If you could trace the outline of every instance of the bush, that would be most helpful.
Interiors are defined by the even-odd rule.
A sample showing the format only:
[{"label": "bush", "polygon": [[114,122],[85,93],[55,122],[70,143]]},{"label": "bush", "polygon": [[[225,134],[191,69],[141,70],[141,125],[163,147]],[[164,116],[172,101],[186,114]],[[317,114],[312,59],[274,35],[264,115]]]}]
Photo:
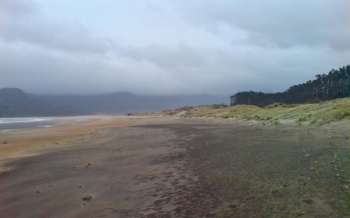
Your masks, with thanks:
[{"label": "bush", "polygon": [[350,112],[346,111],[338,111],[335,115],[335,119],[337,120],[341,120],[345,118],[350,116]]}]

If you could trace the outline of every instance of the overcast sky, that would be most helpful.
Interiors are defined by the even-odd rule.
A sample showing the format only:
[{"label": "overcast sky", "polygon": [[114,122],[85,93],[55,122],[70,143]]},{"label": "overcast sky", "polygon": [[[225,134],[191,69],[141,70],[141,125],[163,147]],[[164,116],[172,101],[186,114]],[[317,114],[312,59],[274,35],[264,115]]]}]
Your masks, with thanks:
[{"label": "overcast sky", "polygon": [[227,95],[243,90],[276,91],[285,90],[288,86],[313,78],[315,74],[324,73],[350,63],[350,0],[309,0],[305,1],[285,0],[119,0],[0,0],[0,87],[18,87],[30,92],[39,93],[95,93],[121,91],[127,91],[140,94],[197,94],[201,93]]}]

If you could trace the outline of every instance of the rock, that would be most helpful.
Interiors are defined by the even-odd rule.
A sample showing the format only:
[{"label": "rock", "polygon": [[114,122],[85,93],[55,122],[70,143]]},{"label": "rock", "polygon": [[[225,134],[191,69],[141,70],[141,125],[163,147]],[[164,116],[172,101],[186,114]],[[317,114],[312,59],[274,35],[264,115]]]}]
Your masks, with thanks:
[{"label": "rock", "polygon": [[237,209],[235,208],[239,207],[239,202],[238,201],[234,201],[227,206],[232,209]]},{"label": "rock", "polygon": [[304,211],[300,211],[295,214],[297,215],[295,216],[300,217],[305,215],[305,212]]},{"label": "rock", "polygon": [[87,202],[92,200],[93,198],[94,197],[90,194],[88,195],[87,195],[83,197],[82,196],[82,200]]},{"label": "rock", "polygon": [[234,209],[238,207],[238,205],[233,203],[234,204],[230,204],[229,207],[229,208]]},{"label": "rock", "polygon": [[3,140],[3,144],[7,144],[9,143],[5,140],[4,142]]},{"label": "rock", "polygon": [[283,193],[281,189],[275,189],[271,191],[271,193],[274,197],[278,197],[279,198],[283,197]]},{"label": "rock", "polygon": [[311,199],[304,199],[303,202],[307,204],[312,204],[313,202],[313,200]]}]

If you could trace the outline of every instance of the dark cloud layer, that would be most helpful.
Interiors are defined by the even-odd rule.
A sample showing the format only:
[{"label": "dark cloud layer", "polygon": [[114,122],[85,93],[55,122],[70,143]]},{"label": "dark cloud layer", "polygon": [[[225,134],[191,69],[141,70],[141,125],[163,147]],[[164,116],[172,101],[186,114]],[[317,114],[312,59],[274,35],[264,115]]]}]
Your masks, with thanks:
[{"label": "dark cloud layer", "polygon": [[67,24],[67,22],[47,21],[44,16],[40,16],[39,5],[35,4],[35,2],[22,0],[0,0],[0,12],[2,15],[2,23],[0,20],[0,38],[6,43],[24,43],[42,47],[48,49],[66,50],[69,52],[80,52],[103,53],[108,49],[108,41],[93,37],[89,31],[81,25]]},{"label": "dark cloud layer", "polygon": [[[135,1],[119,2],[108,0],[103,0],[96,3],[81,1],[60,1],[59,8],[53,3],[40,0],[0,0],[0,70],[1,80],[0,87],[17,87],[40,93],[87,93],[121,91],[151,94],[186,94],[203,93],[228,95],[237,91],[253,89],[267,91],[281,90],[292,84],[312,78],[314,74],[325,72],[334,67],[339,67],[348,63],[350,56],[350,16],[348,12],[350,5],[346,0],[312,0],[306,1],[284,0],[251,1],[207,0],[173,1],[169,0]],[[79,8],[70,15],[69,10],[74,7]]]},{"label": "dark cloud layer", "polygon": [[249,42],[269,46],[289,47],[296,46],[308,46],[312,47],[323,46],[328,46],[335,49],[342,49],[347,48],[350,44],[349,39],[350,33],[349,24],[350,26],[349,3],[346,1],[326,1],[312,0],[300,2],[291,0],[282,1],[270,0],[250,5],[243,4],[243,1],[237,1],[229,7],[222,8],[208,7],[209,11],[210,17],[216,17],[216,22],[226,22],[233,28],[238,27],[249,33]]}]

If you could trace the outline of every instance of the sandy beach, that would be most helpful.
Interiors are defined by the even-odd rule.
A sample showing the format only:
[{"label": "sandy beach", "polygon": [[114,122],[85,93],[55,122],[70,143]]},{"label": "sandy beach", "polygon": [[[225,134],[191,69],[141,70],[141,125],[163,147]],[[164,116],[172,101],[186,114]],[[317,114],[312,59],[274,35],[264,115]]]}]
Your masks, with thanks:
[{"label": "sandy beach", "polygon": [[301,127],[284,125],[276,126],[264,126],[252,123],[213,119],[187,119],[171,117],[99,117],[78,122],[67,122],[57,123],[51,128],[21,129],[17,131],[0,134],[1,143],[0,148],[0,217],[8,218],[67,217],[205,217],[344,217],[349,216],[347,161],[348,147],[347,124],[336,124],[323,127]]}]

